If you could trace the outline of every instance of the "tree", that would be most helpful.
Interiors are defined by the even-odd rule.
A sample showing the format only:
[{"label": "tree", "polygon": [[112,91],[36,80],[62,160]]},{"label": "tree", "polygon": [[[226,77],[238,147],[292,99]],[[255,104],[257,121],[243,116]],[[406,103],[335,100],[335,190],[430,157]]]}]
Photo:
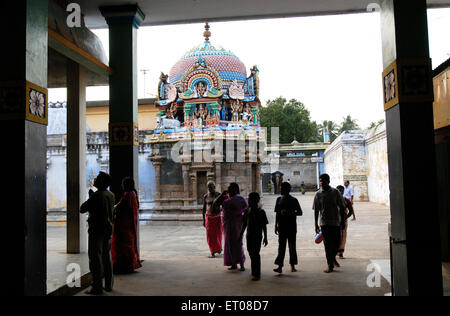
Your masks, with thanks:
[{"label": "tree", "polygon": [[344,116],[343,121],[339,130],[339,134],[343,133],[343,132],[352,130],[356,130],[360,129],[360,128],[356,122],[357,120],[351,118],[351,115],[347,115],[347,117],[345,117]]},{"label": "tree", "polygon": [[386,120],[382,119],[377,122],[371,122],[368,128],[369,129],[371,129],[377,127],[385,122],[385,121]]},{"label": "tree", "polygon": [[283,97],[279,97],[274,100],[268,100],[266,107],[262,107],[260,110],[260,114],[261,126],[267,128],[267,142],[271,144],[271,127],[279,127],[279,143],[290,143],[295,140],[302,142],[315,142],[320,140],[317,135],[318,125],[310,120],[310,114],[302,102],[295,99],[288,101]]},{"label": "tree", "polygon": [[324,120],[319,126],[319,135],[322,140],[323,138],[323,131],[324,129],[328,130],[328,132],[330,139],[331,144],[339,135],[339,131],[340,127],[336,123],[332,121]]}]

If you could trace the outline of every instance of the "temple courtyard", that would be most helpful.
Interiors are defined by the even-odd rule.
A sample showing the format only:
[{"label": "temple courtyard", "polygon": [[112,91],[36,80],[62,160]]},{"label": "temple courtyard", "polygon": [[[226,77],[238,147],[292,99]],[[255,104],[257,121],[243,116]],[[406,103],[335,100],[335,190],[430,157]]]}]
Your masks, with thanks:
[{"label": "temple courtyard", "polygon": [[[367,202],[355,202],[355,211],[357,220],[349,222],[348,238],[345,259],[339,260],[341,267],[335,273],[325,274],[326,263],[323,244],[318,245],[314,244],[314,216],[311,208],[313,201],[314,193],[301,194],[293,193],[299,200],[304,213],[298,220],[297,250],[299,258],[298,272],[294,273],[290,272],[287,251],[283,275],[278,275],[272,271],[277,253],[278,242],[274,230],[274,207],[276,195],[265,194],[262,201],[269,220],[268,233],[269,245],[261,250],[262,264],[262,278],[259,282],[251,281],[250,270],[250,260],[247,253],[246,272],[229,271],[223,265],[223,257],[210,258],[205,235],[205,230],[200,222],[167,222],[163,223],[143,222],[140,227],[140,248],[143,267],[131,275],[116,275],[114,291],[105,295],[121,296],[136,295],[165,296],[244,296],[359,295],[378,296],[391,295],[390,277],[388,224],[390,219],[388,206]],[[65,254],[65,229],[64,225],[48,224],[48,256],[47,260],[48,284],[48,293],[58,293],[57,288],[63,286],[68,275],[66,268],[69,263],[80,264],[82,275],[88,271],[87,254],[75,255]],[[443,267],[445,295],[449,295],[450,285],[449,266]],[[376,268],[380,269],[381,275],[377,275]],[[85,295],[83,289],[77,295]]]}]

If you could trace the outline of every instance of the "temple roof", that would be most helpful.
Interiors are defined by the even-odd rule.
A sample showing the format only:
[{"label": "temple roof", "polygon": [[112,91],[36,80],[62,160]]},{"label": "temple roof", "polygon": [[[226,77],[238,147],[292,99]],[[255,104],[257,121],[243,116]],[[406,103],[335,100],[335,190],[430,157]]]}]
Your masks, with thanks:
[{"label": "temple roof", "polygon": [[224,86],[227,87],[231,84],[231,81],[235,80],[244,83],[247,77],[246,67],[234,53],[223,48],[217,48],[211,44],[209,38],[211,35],[208,24],[205,25],[206,30],[204,34],[205,40],[203,43],[193,48],[184,54],[180,59],[171,69],[169,75],[169,79],[170,83],[175,84],[179,83],[183,76],[196,62],[200,58],[204,59],[207,65],[215,69],[224,82]]}]

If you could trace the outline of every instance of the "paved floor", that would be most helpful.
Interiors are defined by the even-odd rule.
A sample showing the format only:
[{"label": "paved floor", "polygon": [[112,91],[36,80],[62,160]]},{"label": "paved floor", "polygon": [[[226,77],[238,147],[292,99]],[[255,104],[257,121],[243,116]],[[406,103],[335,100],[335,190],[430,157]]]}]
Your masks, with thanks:
[{"label": "paved floor", "polygon": [[[263,201],[269,220],[269,245],[261,250],[262,260],[262,280],[258,282],[251,281],[248,258],[246,272],[229,272],[223,265],[223,257],[210,259],[205,237],[205,230],[199,223],[165,224],[158,223],[140,226],[140,239],[141,258],[145,260],[142,268],[133,274],[116,276],[114,292],[107,294],[116,296],[137,295],[168,296],[175,295],[212,296],[221,295],[225,296],[258,295],[269,296],[286,295],[367,295],[382,296],[390,292],[389,245],[387,227],[389,220],[389,208],[375,203],[355,203],[357,222],[349,221],[349,235],[345,259],[340,261],[342,266],[336,273],[326,274],[322,272],[326,265],[323,245],[314,244],[314,220],[311,208],[313,197],[311,193],[306,195],[294,194],[299,200],[305,215],[299,218],[298,223],[297,249],[299,256],[299,272],[291,273],[288,269],[280,276],[272,272],[274,259],[277,253],[277,237],[273,232],[274,216],[273,209],[276,195],[264,195]],[[74,262],[80,264],[82,274],[88,271],[87,255],[65,255],[65,227],[52,224],[48,228],[48,293],[64,284],[68,274],[66,270],[67,264]],[[450,283],[448,263],[444,268],[446,295],[449,295]],[[374,274],[375,268],[380,268],[380,275]],[[85,295],[83,290],[77,295]],[[288,265],[288,255],[285,261]]]},{"label": "paved floor", "polygon": [[[49,223],[47,229],[47,294],[51,293],[65,285],[66,285],[69,273],[74,271],[70,265],[73,264],[77,264],[80,269],[80,274],[83,275],[89,272],[88,258],[87,253],[77,254],[66,254],[66,229],[65,225],[53,223]],[[67,272],[68,268],[70,268],[70,272]]]},{"label": "paved floor", "polygon": [[[389,218],[389,211],[387,207],[372,203],[356,203],[357,222],[350,222],[348,248],[345,260],[341,260],[342,267],[337,273],[327,274],[322,272],[326,265],[323,246],[314,244],[314,224],[313,213],[311,209],[313,194],[303,196],[295,194],[299,199],[305,215],[298,220],[299,230],[297,245],[300,265],[297,273],[286,272],[280,276],[272,272],[277,251],[277,238],[273,231],[274,217],[273,209],[276,196],[270,195],[264,196],[263,202],[269,218],[269,245],[262,250],[262,280],[258,282],[251,281],[250,270],[243,272],[229,272],[223,265],[223,257],[210,259],[205,239],[205,231],[201,225],[194,223],[179,225],[151,225],[141,226],[141,257],[145,260],[143,267],[134,274],[116,277],[114,291],[110,295],[192,295],[196,296],[233,295],[287,295],[384,295],[390,292],[390,285],[382,276],[370,279],[375,287],[368,287],[367,280],[375,270],[373,263],[379,264],[382,270],[382,275],[389,275],[388,263],[389,255],[387,225]],[[251,267],[248,260],[247,268]]]}]

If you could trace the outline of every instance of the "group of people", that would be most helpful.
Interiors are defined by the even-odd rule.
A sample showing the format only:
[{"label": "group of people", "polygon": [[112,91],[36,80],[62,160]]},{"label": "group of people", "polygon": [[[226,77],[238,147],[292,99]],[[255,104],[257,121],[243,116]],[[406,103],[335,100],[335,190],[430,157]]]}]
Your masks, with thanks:
[{"label": "group of people", "polygon": [[[110,175],[101,171],[94,181],[95,193],[91,188],[89,191],[89,199],[81,205],[80,212],[89,214],[88,220],[89,228],[88,248],[89,266],[93,279],[92,287],[86,294],[98,295],[102,294],[104,290],[108,292],[112,291],[114,282],[114,274],[119,274],[130,273],[141,267],[137,243],[138,225],[138,215],[139,203],[134,180],[128,177],[123,179],[122,184],[122,189],[123,193],[120,199],[116,204],[115,195],[107,188],[111,185],[112,179]],[[105,278],[105,285],[103,288],[102,279]]]},{"label": "group of people", "polygon": [[211,253],[211,259],[222,252],[222,233],[225,237],[224,242],[224,265],[229,266],[229,270],[237,270],[239,265],[239,271],[245,271],[245,263],[246,259],[243,247],[243,236],[246,229],[247,248],[251,261],[253,280],[259,280],[261,273],[261,264],[260,253],[261,245],[267,246],[268,242],[267,235],[267,227],[268,221],[264,210],[259,207],[260,197],[256,191],[249,194],[248,201],[240,195],[240,189],[238,183],[231,183],[227,189],[221,193],[216,192],[215,183],[211,180],[208,184],[208,193],[204,196],[203,215],[203,224],[206,229],[207,242]]},{"label": "group of people", "polygon": [[[130,273],[141,267],[141,263],[137,243],[139,202],[134,180],[128,177],[122,180],[122,195],[117,204],[115,196],[108,188],[112,181],[111,176],[101,171],[94,181],[95,192],[89,189],[89,199],[81,205],[80,213],[88,213],[89,235],[88,248],[89,266],[93,279],[92,288],[86,293],[100,296],[104,291],[112,291],[114,282],[114,274]],[[260,205],[260,195],[256,192],[249,193],[248,202],[241,194],[238,183],[231,183],[227,189],[221,193],[216,191],[215,184],[211,180],[208,184],[208,193],[204,195],[203,214],[203,224],[206,229],[206,235],[212,259],[224,251],[224,265],[233,270],[245,271],[245,263],[246,259],[243,246],[243,237],[246,230],[247,250],[251,260],[251,268],[252,280],[261,280],[261,262],[260,251],[262,245],[268,246],[267,230],[268,220],[265,212]],[[342,259],[344,253],[348,218],[356,219],[353,208],[353,189],[347,181],[336,189],[330,186],[330,177],[324,173],[320,177],[321,188],[315,195],[313,206],[315,217],[315,228],[317,233],[322,232],[328,267],[324,272],[329,273],[340,266],[336,259],[337,254]],[[276,259],[274,272],[281,274],[283,270],[286,249],[289,245],[289,262],[292,272],[297,272],[298,259],[296,249],[297,217],[304,215],[298,200],[290,194],[291,185],[284,181],[281,185],[281,196],[277,198],[275,206],[275,233],[278,237],[278,254]],[[224,236],[224,247],[221,246]]]},{"label": "group of people", "polygon": [[[265,212],[260,206],[260,195],[256,192],[249,193],[248,201],[240,195],[239,184],[231,183],[227,189],[221,193],[217,192],[214,181],[207,183],[208,193],[204,195],[203,214],[203,225],[206,229],[207,241],[212,259],[224,251],[224,266],[228,266],[230,270],[236,270],[245,271],[245,264],[246,259],[243,246],[243,236],[246,229],[247,250],[251,260],[251,270],[252,280],[261,280],[261,262],[260,251],[262,245],[268,246],[267,229],[268,220]],[[347,219],[353,216],[353,220],[356,219],[353,207],[353,189],[348,181],[335,189],[330,186],[330,178],[328,174],[321,174],[320,179],[321,188],[315,195],[313,206],[315,221],[315,229],[318,234],[322,232],[328,267],[324,272],[328,273],[333,272],[335,268],[340,266],[336,259],[336,255],[343,259],[347,232]],[[275,206],[275,233],[278,237],[278,254],[274,263],[277,267],[273,271],[280,274],[283,272],[284,261],[287,246],[289,246],[289,262],[292,272],[297,272],[298,258],[296,248],[297,226],[297,217],[303,215],[302,209],[297,199],[290,194],[291,186],[289,182],[282,182],[281,187],[281,196],[277,198]],[[224,247],[222,247],[222,236],[224,240]]]}]

